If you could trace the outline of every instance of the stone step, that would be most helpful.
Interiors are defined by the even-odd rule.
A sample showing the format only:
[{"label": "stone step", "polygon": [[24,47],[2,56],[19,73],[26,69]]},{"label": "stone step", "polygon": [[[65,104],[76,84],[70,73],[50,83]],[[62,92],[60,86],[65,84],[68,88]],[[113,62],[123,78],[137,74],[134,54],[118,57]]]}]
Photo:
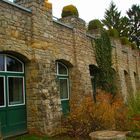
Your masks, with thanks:
[{"label": "stone step", "polygon": [[92,140],[126,140],[126,133],[125,132],[117,131],[112,131],[106,130],[104,131],[96,131],[89,134],[89,135],[91,139]]}]

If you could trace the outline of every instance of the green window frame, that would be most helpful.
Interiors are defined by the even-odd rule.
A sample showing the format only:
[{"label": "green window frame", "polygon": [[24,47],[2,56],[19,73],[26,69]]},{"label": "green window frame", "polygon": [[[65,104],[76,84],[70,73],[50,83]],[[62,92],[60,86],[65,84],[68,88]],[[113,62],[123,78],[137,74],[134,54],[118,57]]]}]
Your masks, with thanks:
[{"label": "green window frame", "polygon": [[[70,91],[69,86],[69,72],[67,66],[61,62],[57,62],[57,77],[59,81],[59,82],[60,95],[61,101],[69,100],[69,96],[70,92],[69,89]],[[66,83],[62,82],[62,81],[66,80]],[[62,92],[63,90],[64,92],[65,89],[66,93],[63,92],[63,94]]]},{"label": "green window frame", "polygon": [[[3,101],[4,99],[4,104],[2,105],[0,105],[0,108],[5,107],[6,107],[6,99],[5,86],[5,76],[0,75],[0,78],[3,78],[3,99],[4,97]],[[1,86],[1,85],[0,84],[0,86]],[[1,92],[1,91],[0,90],[0,92]]]},{"label": "green window frame", "polygon": [[[0,68],[2,67],[5,69],[3,70],[0,69],[0,72],[14,73],[18,73],[23,74],[24,72],[24,63],[15,57],[7,54],[0,54],[0,58],[4,57],[3,58],[3,66],[1,65],[2,59],[0,59]],[[20,64],[21,66],[20,70],[21,69],[20,71],[16,70],[11,70],[13,71],[9,70],[8,69],[8,64],[9,66],[11,62],[11,65],[11,67],[13,62],[13,66],[17,66],[14,64]],[[10,60],[11,58],[11,61]]]},{"label": "green window frame", "polygon": [[[15,106],[25,105],[25,85],[24,76],[25,78],[24,69],[24,63],[15,57],[8,54],[0,54],[0,77],[4,77],[3,83],[4,85],[4,106],[0,106],[0,108],[8,106],[8,107]],[[19,97],[14,97],[15,96],[20,96],[22,97],[22,101],[18,103],[18,100],[17,102],[13,102],[13,104],[8,101],[10,101],[9,98],[10,100],[9,92],[9,88],[12,87],[12,85],[14,89],[13,90],[13,94],[12,91],[10,91],[13,95],[13,99],[14,98],[18,98]],[[13,83],[8,81],[12,81],[12,78],[17,80],[13,80]],[[19,90],[20,92],[19,94],[23,94],[22,95],[18,95],[18,92]],[[19,80],[21,82],[15,82]],[[10,87],[9,86],[10,83]]]},{"label": "green window frame", "polygon": [[[7,91],[8,95],[7,93],[8,97],[8,104],[9,108],[11,106],[16,106],[19,105],[17,106],[21,105],[25,105],[25,90],[24,86],[25,88],[24,83],[24,77],[22,76],[7,76],[7,88],[8,90]],[[17,98],[22,100],[14,101],[10,101],[10,95],[12,94],[9,94],[9,88],[10,90],[9,85],[9,78],[23,79],[22,80],[21,82],[23,83],[18,85],[19,86],[23,86],[21,88],[17,87],[15,88],[18,90],[21,90],[19,91],[18,92],[18,93],[16,91],[15,93],[17,94],[19,95],[15,96]],[[21,92],[23,93],[18,94],[20,91]],[[17,84],[14,86],[17,86],[18,82]],[[21,96],[23,97],[18,97]]]}]

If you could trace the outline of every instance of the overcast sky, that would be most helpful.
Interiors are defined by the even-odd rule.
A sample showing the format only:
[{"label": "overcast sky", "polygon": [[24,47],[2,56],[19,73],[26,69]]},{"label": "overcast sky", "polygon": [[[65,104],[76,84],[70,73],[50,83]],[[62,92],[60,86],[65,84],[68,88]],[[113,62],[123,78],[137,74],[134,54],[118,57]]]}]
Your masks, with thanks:
[{"label": "overcast sky", "polygon": [[[77,7],[80,17],[81,18],[85,20],[87,22],[88,22],[93,19],[102,19],[104,15],[105,9],[108,9],[109,5],[111,1],[112,0],[47,0],[52,3],[53,7],[53,15],[59,18],[61,17],[61,12],[63,7],[66,5],[72,4]],[[122,15],[124,15],[126,14],[126,10],[127,10],[134,4],[139,4],[140,6],[140,0],[113,0],[114,2],[117,6],[119,11],[121,11]]]}]

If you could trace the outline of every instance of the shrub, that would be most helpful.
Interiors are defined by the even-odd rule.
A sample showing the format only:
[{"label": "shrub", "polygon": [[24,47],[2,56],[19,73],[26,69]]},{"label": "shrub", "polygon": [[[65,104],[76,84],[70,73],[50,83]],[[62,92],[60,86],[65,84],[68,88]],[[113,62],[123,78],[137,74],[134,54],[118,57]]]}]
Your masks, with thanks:
[{"label": "shrub", "polygon": [[130,123],[130,130],[136,131],[140,131],[140,91],[137,92],[135,98],[132,94],[128,99],[128,116]]},{"label": "shrub", "polygon": [[137,49],[137,46],[135,42],[132,42],[131,45],[132,50],[133,49]]},{"label": "shrub", "polygon": [[79,15],[78,11],[76,7],[72,5],[68,5],[64,7],[63,8],[61,15],[62,19],[63,17],[74,16],[79,17]]},{"label": "shrub", "polygon": [[120,95],[119,97],[115,98],[115,100],[112,105],[115,111],[114,117],[115,119],[115,129],[120,131],[120,130],[124,131],[125,129],[125,131],[129,129],[128,126],[129,126],[128,119],[128,115],[127,117],[128,112],[128,108],[127,107],[124,103],[123,99]]},{"label": "shrub", "polygon": [[121,37],[120,40],[122,45],[128,45],[129,43],[129,41],[127,37]]},{"label": "shrub", "polygon": [[[83,97],[83,100],[79,101],[79,100],[81,96],[74,96],[71,100],[71,104],[70,102],[71,108],[71,110],[69,115],[64,117],[62,123],[62,127],[61,132],[66,133],[71,136],[75,137],[79,137],[82,136],[82,137],[86,136],[91,132],[96,130],[113,129],[119,124],[116,123],[123,123],[126,118],[126,114],[124,113],[116,117],[116,113],[117,114],[121,112],[118,112],[123,105],[124,105],[122,101],[120,100],[112,100],[112,95],[107,93],[100,90],[97,95],[97,103],[94,103],[94,102],[91,96],[85,95],[87,96]],[[121,126],[125,126],[124,122],[123,125],[121,124],[118,125]],[[117,121],[118,118],[118,120],[122,119],[124,121]]]},{"label": "shrub", "polygon": [[112,62],[112,47],[111,42],[109,36],[106,31],[102,30],[101,33],[100,37],[96,38],[95,39],[95,52],[96,60],[99,70],[100,68],[100,74],[99,72],[97,76],[96,77],[96,83],[98,84],[96,84],[98,88],[106,91],[114,95],[116,94],[117,88],[115,81],[115,73],[112,68],[113,63]]},{"label": "shrub", "polygon": [[107,31],[110,37],[114,37],[115,38],[119,37],[119,35],[118,31],[114,28],[112,29],[110,29]]},{"label": "shrub", "polygon": [[88,30],[99,29],[103,28],[103,26],[101,22],[99,21],[101,20],[95,19],[93,20],[91,20],[88,25]]}]

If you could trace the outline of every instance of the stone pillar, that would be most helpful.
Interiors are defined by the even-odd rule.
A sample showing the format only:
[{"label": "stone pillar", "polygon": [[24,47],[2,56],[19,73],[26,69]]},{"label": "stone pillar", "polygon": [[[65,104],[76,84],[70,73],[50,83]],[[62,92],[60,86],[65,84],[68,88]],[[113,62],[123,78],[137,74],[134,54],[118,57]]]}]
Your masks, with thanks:
[{"label": "stone pillar", "polygon": [[50,3],[46,0],[15,0],[15,4],[16,3],[25,7],[31,9],[32,13],[31,12],[32,28],[31,30],[32,34],[32,42],[31,42],[35,47],[35,44],[33,44],[39,42],[37,43],[43,42],[47,40],[50,40],[52,37],[52,26],[53,22],[52,17],[52,4]]},{"label": "stone pillar", "polygon": [[88,56],[93,56],[94,54],[94,52],[92,52],[89,50],[89,46],[86,45],[88,40],[84,39],[87,38],[87,35],[85,21],[77,17],[73,16],[69,16],[67,17],[61,18],[60,21],[68,25],[71,25],[73,28],[73,45],[74,53],[75,65],[73,69],[72,78],[72,84],[73,82],[72,91],[72,95],[83,95],[79,97],[82,97],[84,95],[92,95],[92,89],[90,76],[89,67],[90,64],[95,64],[93,57],[89,58],[87,58],[87,54]]},{"label": "stone pillar", "polygon": [[73,26],[73,28],[74,28],[82,32],[82,33],[86,33],[86,28],[85,24],[86,24],[84,20],[75,16],[70,16],[66,17],[59,19],[60,21],[68,25]]},{"label": "stone pillar", "polygon": [[140,52],[137,48],[136,50],[133,50],[133,54],[135,54],[136,68],[136,77],[137,75],[136,79],[137,77],[136,82],[136,86],[137,90],[140,90]]},{"label": "stone pillar", "polygon": [[35,6],[36,7],[40,6],[38,7],[44,7],[44,10],[46,10],[51,13],[49,14],[52,14],[52,4],[47,1],[49,0],[14,0],[14,3],[16,3],[23,6],[27,8],[31,8],[33,10],[32,8]]},{"label": "stone pillar", "polygon": [[27,90],[28,90],[26,98],[27,98],[27,121],[28,129],[30,133],[34,133],[51,135],[55,134],[55,129],[58,128],[58,122],[59,124],[61,118],[59,117],[61,116],[60,112],[60,104],[58,100],[58,91],[57,91],[55,79],[56,79],[54,72],[55,66],[55,62],[50,62],[50,59],[48,55],[46,55],[45,49],[50,45],[48,44],[52,41],[53,35],[53,30],[52,9],[52,5],[46,0],[15,0],[16,3],[32,10],[31,15],[31,20],[32,24],[31,31],[32,35],[31,41],[29,45],[33,50],[34,58],[30,63],[27,70],[31,72],[26,75],[28,83],[26,85]]},{"label": "stone pillar", "polygon": [[130,77],[131,84],[130,82],[132,89],[132,93],[129,94],[135,94],[136,92],[136,85],[135,81],[134,72],[136,72],[136,66],[135,68],[136,64],[136,59],[135,61],[132,53],[132,49],[130,48],[128,48],[128,64]]}]

